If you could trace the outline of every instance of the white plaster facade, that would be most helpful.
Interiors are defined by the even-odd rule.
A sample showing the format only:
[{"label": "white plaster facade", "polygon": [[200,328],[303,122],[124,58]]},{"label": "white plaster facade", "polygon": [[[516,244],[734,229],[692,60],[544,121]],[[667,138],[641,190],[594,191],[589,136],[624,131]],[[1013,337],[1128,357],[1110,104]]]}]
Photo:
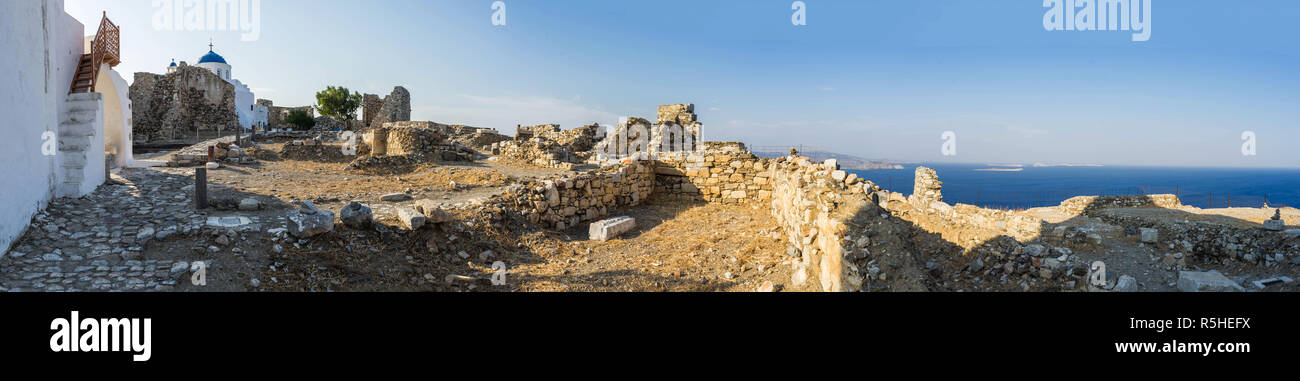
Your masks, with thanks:
[{"label": "white plaster facade", "polygon": [[0,81],[0,115],[5,115],[5,138],[0,141],[0,182],[0,195],[4,195],[0,207],[0,249],[7,253],[14,241],[25,232],[32,217],[52,200],[59,180],[57,150],[55,155],[46,155],[42,152],[51,137],[57,139],[60,122],[66,112],[69,88],[83,49],[84,26],[64,11],[64,0],[36,0],[32,1],[0,1],[0,43]]}]

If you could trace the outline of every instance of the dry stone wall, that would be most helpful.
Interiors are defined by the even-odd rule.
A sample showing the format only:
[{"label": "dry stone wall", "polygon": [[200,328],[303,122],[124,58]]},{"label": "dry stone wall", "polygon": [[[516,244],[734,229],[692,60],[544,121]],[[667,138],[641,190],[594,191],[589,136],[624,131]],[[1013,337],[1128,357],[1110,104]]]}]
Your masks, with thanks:
[{"label": "dry stone wall", "polygon": [[583,223],[597,220],[608,215],[611,208],[638,205],[651,195],[654,172],[647,163],[628,160],[616,166],[612,166],[598,172],[530,182],[516,192],[501,196],[513,210],[529,221],[547,228],[566,229]]}]

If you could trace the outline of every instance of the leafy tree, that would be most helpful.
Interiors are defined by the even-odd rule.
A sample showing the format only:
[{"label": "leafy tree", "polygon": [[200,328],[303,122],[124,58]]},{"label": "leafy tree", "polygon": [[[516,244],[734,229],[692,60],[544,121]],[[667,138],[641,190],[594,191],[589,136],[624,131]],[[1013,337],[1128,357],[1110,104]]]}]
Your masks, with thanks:
[{"label": "leafy tree", "polygon": [[356,119],[356,112],[363,102],[363,98],[361,94],[356,92],[349,92],[348,88],[342,87],[328,86],[327,89],[316,94],[317,102],[316,109],[323,115],[346,123],[350,130],[352,122]]},{"label": "leafy tree", "polygon": [[306,130],[312,128],[316,123],[314,119],[308,114],[306,110],[292,110],[285,116],[284,121],[297,127],[298,130]]}]

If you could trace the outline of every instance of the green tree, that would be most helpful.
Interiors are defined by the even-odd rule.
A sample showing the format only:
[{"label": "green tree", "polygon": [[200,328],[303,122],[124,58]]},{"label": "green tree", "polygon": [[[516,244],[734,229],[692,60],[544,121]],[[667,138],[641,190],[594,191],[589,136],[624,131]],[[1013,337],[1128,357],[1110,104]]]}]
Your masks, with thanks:
[{"label": "green tree", "polygon": [[345,123],[350,130],[352,123],[356,118],[356,112],[363,102],[363,98],[361,94],[354,92],[349,92],[348,88],[342,87],[328,86],[327,89],[316,94],[317,104],[315,108],[323,115]]},{"label": "green tree", "polygon": [[314,119],[308,114],[306,110],[292,110],[285,116],[284,121],[297,127],[298,130],[306,130],[312,128],[316,123]]}]

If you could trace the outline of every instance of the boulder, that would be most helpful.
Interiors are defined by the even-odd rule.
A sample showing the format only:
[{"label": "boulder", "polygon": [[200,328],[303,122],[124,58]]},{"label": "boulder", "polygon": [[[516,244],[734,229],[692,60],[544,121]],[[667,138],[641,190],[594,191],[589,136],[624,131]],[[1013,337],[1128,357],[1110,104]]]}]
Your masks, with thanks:
[{"label": "boulder", "polygon": [[356,229],[367,229],[371,227],[373,222],[373,210],[368,206],[359,202],[353,201],[340,210],[340,218],[344,225]]},{"label": "boulder", "polygon": [[1217,271],[1212,270],[1207,272],[1200,272],[1180,271],[1177,286],[1180,291],[1185,292],[1237,292],[1244,291],[1244,288]]},{"label": "boulder", "polygon": [[1273,231],[1281,231],[1285,230],[1285,224],[1283,220],[1265,220],[1263,225],[1266,230]]},{"label": "boulder", "polygon": [[1124,275],[1120,276],[1114,288],[1114,292],[1138,292],[1138,282],[1133,276]]},{"label": "boulder", "polygon": [[632,230],[636,227],[636,222],[634,218],[626,216],[621,216],[594,222],[589,225],[589,238],[592,240],[606,241]]}]

